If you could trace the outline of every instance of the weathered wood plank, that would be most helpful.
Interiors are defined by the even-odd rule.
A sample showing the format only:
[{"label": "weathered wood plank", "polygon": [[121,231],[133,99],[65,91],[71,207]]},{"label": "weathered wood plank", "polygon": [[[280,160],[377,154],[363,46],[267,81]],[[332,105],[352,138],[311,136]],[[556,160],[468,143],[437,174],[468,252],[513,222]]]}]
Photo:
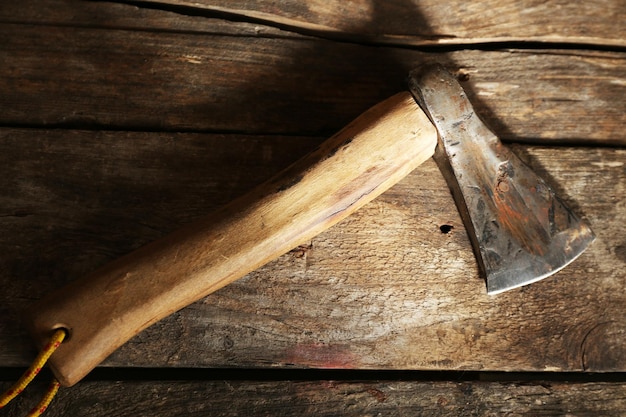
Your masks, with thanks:
[{"label": "weathered wood plank", "polygon": [[622,126],[626,124],[624,53],[572,51],[460,51],[448,54],[428,54],[404,49],[378,48],[308,39],[277,39],[115,30],[3,24],[0,29],[0,124],[14,126],[43,126],[109,129],[227,131],[255,133],[326,135],[333,133],[368,107],[405,88],[404,81],[409,70],[426,61],[442,60],[463,76],[478,111],[503,138],[511,140],[536,140],[625,144],[626,134]]},{"label": "weathered wood plank", "polygon": [[170,5],[187,6],[220,13],[228,13],[311,33],[368,40],[398,44],[423,45],[465,44],[510,41],[571,43],[595,45],[626,46],[626,6],[623,2],[608,0],[591,2],[494,0],[469,3],[463,0],[446,1],[445,5],[435,0],[401,0],[378,2],[363,0],[346,3],[340,0],[331,1],[319,0],[296,1],[204,0],[149,0],[145,2],[157,5]]},{"label": "weathered wood plank", "polygon": [[[207,0],[196,1],[180,0],[153,0],[121,3],[96,1],[49,0],[45,1],[25,0],[21,2],[3,2],[0,6],[0,23],[26,23],[172,31],[187,31],[218,34],[243,34],[261,36],[297,37],[296,31],[322,36],[343,38],[358,42],[378,42],[407,45],[464,45],[505,42],[543,42],[587,45],[591,47],[624,47],[626,8],[620,1],[608,0],[583,3],[491,0],[469,5],[461,0],[447,1],[444,7],[435,0],[398,0],[372,4],[363,0],[353,1],[348,5],[340,1],[239,1]],[[258,23],[245,23],[240,20],[250,20]],[[277,27],[289,28],[291,32],[282,30]]]},{"label": "weathered wood plank", "polygon": [[[599,238],[583,256],[556,276],[522,289],[491,297],[487,296],[460,218],[438,169],[429,161],[391,190],[347,220],[254,273],[141,333],[106,362],[106,366],[259,367],[265,366],[339,368],[537,370],[588,370],[607,371],[626,370],[625,333],[626,240],[621,225],[625,223],[626,150],[603,148],[552,148],[516,146],[518,153],[553,183],[574,207],[589,218]],[[271,137],[229,137],[206,135],[16,129],[2,129],[0,138],[1,184],[0,250],[3,254],[0,274],[3,287],[0,338],[4,343],[0,361],[4,366],[24,366],[33,357],[30,342],[17,322],[19,308],[47,292],[187,222],[248,189],[315,146],[320,140]],[[442,234],[439,225],[453,225],[451,232]]]},{"label": "weathered wood plank", "polygon": [[234,35],[239,36],[297,38],[302,35],[265,25],[225,20],[221,18],[188,15],[107,1],[41,0],[25,0],[18,2],[0,2],[0,23],[27,24],[105,29],[144,30],[159,32],[186,33],[194,33],[198,35]]},{"label": "weathered wood plank", "polygon": [[[228,202],[271,176],[320,143],[317,139],[222,135],[107,132],[91,132],[64,130],[45,131],[1,129],[0,136],[1,195],[0,200],[0,236],[3,291],[12,301],[0,304],[0,332],[3,340],[10,340],[23,331],[19,324],[18,309],[69,278],[79,276],[98,264],[102,264],[158,237]],[[0,351],[0,365],[10,365],[31,351],[28,345],[4,347]]]},{"label": "weathered wood plank", "polygon": [[[390,1],[344,12],[345,2],[290,2],[210,1],[229,9],[199,17],[108,2],[57,0],[0,2],[0,126],[83,127],[93,131],[0,128],[0,317],[0,366],[26,366],[35,352],[19,321],[19,310],[43,294],[199,216],[253,187],[309,150],[364,109],[400,89],[407,70],[429,59],[443,60],[462,77],[483,117],[506,139],[626,144],[622,127],[626,119],[624,53],[564,50],[463,51],[441,54],[343,44],[314,39],[278,28],[354,41],[434,45],[505,41],[554,41],[621,49],[625,38],[624,2],[451,2],[445,7],[434,1],[406,2]],[[516,150],[559,189],[590,220],[599,238],[585,255],[555,277],[512,293],[486,298],[463,227],[436,166],[429,163],[351,219],[211,297],[193,305],[136,337],[103,366],[154,367],[227,367],[546,370],[626,371],[626,298],[625,171],[626,153],[619,149],[564,149],[517,146]],[[625,408],[625,384],[389,382],[96,381],[63,391],[48,415],[338,415],[496,415],[619,415]],[[23,415],[42,391],[41,382],[9,409],[9,415]],[[256,136],[131,132],[126,130],[249,132]],[[454,227],[442,234],[440,224]]]},{"label": "weathered wood plank", "polygon": [[[280,381],[274,382],[252,381],[222,381],[106,382],[84,382],[70,389],[62,389],[46,413],[48,417],[60,416],[93,417],[116,415],[121,416],[239,416],[243,415],[266,416],[406,416],[410,415],[439,416],[554,416],[573,415],[583,417],[621,415],[626,406],[626,383],[590,383],[572,384],[548,382],[523,383],[445,382],[409,382],[387,381],[365,382],[339,381]],[[21,398],[9,406],[7,417],[24,416],[35,400]],[[25,396],[37,395],[34,389]]]}]

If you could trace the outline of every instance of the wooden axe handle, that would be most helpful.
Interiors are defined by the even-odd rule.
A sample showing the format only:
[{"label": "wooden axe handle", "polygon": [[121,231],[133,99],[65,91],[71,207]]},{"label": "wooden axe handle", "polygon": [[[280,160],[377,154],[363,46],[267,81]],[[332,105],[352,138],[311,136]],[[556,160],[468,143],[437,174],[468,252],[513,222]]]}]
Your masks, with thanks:
[{"label": "wooden axe handle", "polygon": [[230,283],[305,242],[349,215],[396,183],[433,154],[437,141],[436,130],[408,92],[395,95],[370,109],[324,143],[316,150],[252,191],[210,215],[105,266],[96,272],[74,282],[43,299],[28,310],[28,325],[39,345],[45,344],[54,329],[66,328],[70,336],[52,356],[49,363],[55,375],[64,387],[75,384],[116,349],[143,329],[176,311]]}]

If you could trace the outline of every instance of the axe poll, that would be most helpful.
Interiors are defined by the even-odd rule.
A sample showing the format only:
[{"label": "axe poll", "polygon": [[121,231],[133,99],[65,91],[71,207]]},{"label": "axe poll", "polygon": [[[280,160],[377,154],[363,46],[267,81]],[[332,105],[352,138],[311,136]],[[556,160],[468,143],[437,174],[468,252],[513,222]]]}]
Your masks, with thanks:
[{"label": "axe poll", "polygon": [[399,181],[434,154],[448,182],[467,229],[490,293],[496,293],[539,280],[559,270],[577,257],[595,239],[591,229],[558,198],[550,187],[525,165],[481,122],[456,78],[439,65],[428,65],[410,73],[409,92],[399,93],[371,108],[302,159],[247,194],[202,219],[123,257],[47,296],[28,309],[27,324],[41,348],[55,330],[65,329],[68,338],[50,358],[49,365],[63,386],[72,386],[121,345],[146,327],[243,276],[301,244],[340,221]]}]

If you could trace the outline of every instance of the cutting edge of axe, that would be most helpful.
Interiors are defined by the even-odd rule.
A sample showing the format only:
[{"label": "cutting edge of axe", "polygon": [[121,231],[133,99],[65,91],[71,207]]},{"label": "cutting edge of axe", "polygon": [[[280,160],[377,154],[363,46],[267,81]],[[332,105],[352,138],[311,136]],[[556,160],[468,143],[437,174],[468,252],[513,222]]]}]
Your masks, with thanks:
[{"label": "cutting edge of axe", "polygon": [[[434,154],[439,163],[448,159],[452,168],[444,172],[466,225],[482,269],[486,274],[488,293],[494,293],[538,280],[558,270],[574,259],[594,239],[591,230],[556,197],[550,188],[519,160],[475,117],[470,104],[454,77],[438,65],[412,73],[410,87],[416,99],[408,92],[399,93],[368,110],[308,155],[252,191],[211,214],[175,232],[145,246],[46,296],[28,309],[26,323],[41,348],[55,329],[64,328],[69,336],[50,359],[49,366],[62,385],[71,387],[115,350],[142,330],[174,312],[236,280],[303,243],[345,218],[399,181]],[[457,162],[473,165],[487,163],[484,167],[474,166],[478,183],[472,185],[464,168],[458,169]],[[504,231],[514,237],[495,241],[508,243],[494,245],[492,234]],[[519,261],[499,262],[493,251],[499,251]],[[540,216],[522,216],[525,210],[548,210]],[[471,138],[463,148],[454,143],[463,137]],[[484,148],[490,157],[472,160]],[[529,260],[547,257],[540,268]],[[474,136],[454,136],[455,132],[474,131]],[[460,149],[472,156],[464,160],[457,158]],[[524,223],[538,219],[539,223],[525,230]],[[541,199],[541,204],[529,204],[527,199]],[[519,250],[530,252],[531,256],[519,256]],[[498,273],[503,267],[512,270],[506,274]],[[508,221],[501,218],[509,215],[517,217]],[[476,135],[484,136],[484,141],[477,141]]]},{"label": "cutting edge of axe", "polygon": [[495,294],[538,281],[557,272],[577,258],[596,239],[591,228],[558,197],[551,187],[506,146],[480,119],[456,77],[439,64],[429,64],[412,71],[409,76],[409,88],[438,131],[438,144],[434,158],[447,181],[465,225],[478,261],[486,280],[488,294]]}]

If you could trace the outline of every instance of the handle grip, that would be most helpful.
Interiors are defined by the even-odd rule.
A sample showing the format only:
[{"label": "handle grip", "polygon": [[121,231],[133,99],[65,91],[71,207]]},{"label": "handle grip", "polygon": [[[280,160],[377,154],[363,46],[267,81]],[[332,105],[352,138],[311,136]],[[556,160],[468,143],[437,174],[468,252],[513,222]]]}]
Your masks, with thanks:
[{"label": "handle grip", "polygon": [[243,276],[301,244],[343,219],[399,181],[432,155],[437,141],[436,130],[408,92],[398,94],[371,108],[311,153],[254,190],[204,218],[111,263],[93,273],[68,285],[36,303],[28,312],[28,325],[37,342],[42,346],[55,328],[66,328],[70,336],[50,358],[49,365],[62,385],[71,387],[116,349],[146,327]]}]

